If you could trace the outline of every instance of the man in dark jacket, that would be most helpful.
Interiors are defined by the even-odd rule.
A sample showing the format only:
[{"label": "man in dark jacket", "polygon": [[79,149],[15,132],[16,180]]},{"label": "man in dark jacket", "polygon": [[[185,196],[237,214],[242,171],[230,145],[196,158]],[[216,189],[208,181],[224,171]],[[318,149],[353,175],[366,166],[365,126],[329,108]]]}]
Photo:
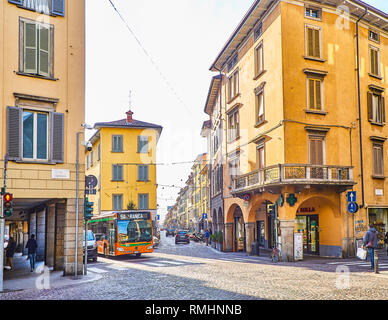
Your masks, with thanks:
[{"label": "man in dark jacket", "polygon": [[374,251],[377,246],[378,236],[377,238],[378,233],[372,224],[369,226],[369,230],[366,233],[364,237],[363,242],[364,246],[367,248],[369,255],[371,263],[371,269],[374,269]]},{"label": "man in dark jacket", "polygon": [[26,245],[26,247],[28,250],[28,254],[30,262],[31,270],[31,272],[33,272],[35,267],[36,255],[37,247],[37,243],[35,239],[35,235],[33,234],[32,234]]},{"label": "man in dark jacket", "polygon": [[11,268],[10,270],[14,269],[13,268],[13,258],[16,248],[16,243],[13,238],[14,237],[10,237],[9,240],[6,250],[7,265]]}]

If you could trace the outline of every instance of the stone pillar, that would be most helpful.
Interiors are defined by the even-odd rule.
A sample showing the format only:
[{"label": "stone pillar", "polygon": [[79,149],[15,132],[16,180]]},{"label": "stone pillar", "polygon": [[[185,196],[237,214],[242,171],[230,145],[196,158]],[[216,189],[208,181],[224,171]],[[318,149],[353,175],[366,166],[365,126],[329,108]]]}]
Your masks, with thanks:
[{"label": "stone pillar", "polygon": [[[75,275],[75,260],[76,228],[76,199],[67,199],[66,209],[66,213],[64,222],[64,276],[70,276]],[[81,276],[83,269],[83,243],[82,239],[84,227],[83,216],[83,199],[79,199],[78,227],[77,252],[77,274]]]},{"label": "stone pillar", "polygon": [[30,214],[29,233],[29,237],[31,237],[32,233],[36,238],[36,214],[35,212]]},{"label": "stone pillar", "polygon": [[46,222],[47,220],[46,231],[46,264],[49,268],[54,267],[55,245],[55,204],[48,206],[47,213],[46,212],[47,216]]},{"label": "stone pillar", "polygon": [[64,270],[64,225],[66,209],[66,203],[57,203],[55,207],[56,212],[55,213],[55,237],[54,260],[54,270],[58,271],[60,270]]},{"label": "stone pillar", "polygon": [[45,255],[46,232],[46,209],[44,209],[36,213],[37,228],[36,233],[37,247],[38,245],[37,251],[37,255],[36,257],[37,261],[44,261]]},{"label": "stone pillar", "polygon": [[232,252],[233,250],[233,223],[225,223],[225,232],[224,236],[225,244],[224,251],[227,252]]},{"label": "stone pillar", "polygon": [[246,250],[249,256],[252,252],[252,244],[254,241],[255,223],[249,222],[247,223],[245,223],[246,239]]},{"label": "stone pillar", "polygon": [[295,220],[280,220],[281,240],[282,261],[294,261],[294,226]]}]

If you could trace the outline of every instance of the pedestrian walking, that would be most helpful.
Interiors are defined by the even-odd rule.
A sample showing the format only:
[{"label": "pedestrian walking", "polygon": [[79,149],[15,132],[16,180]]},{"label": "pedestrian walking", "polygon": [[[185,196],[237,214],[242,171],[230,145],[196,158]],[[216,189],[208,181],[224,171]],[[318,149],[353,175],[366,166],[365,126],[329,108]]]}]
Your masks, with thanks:
[{"label": "pedestrian walking", "polygon": [[372,224],[369,225],[369,229],[366,233],[363,240],[364,247],[366,247],[368,252],[371,263],[371,269],[374,269],[374,252],[377,245],[378,236],[377,238],[378,233]]},{"label": "pedestrian walking", "polygon": [[32,272],[34,271],[35,267],[36,256],[37,246],[38,248],[37,243],[35,239],[35,235],[33,234],[32,234],[26,245],[26,247],[28,250],[28,256],[30,261],[31,271]]},{"label": "pedestrian walking", "polygon": [[387,253],[388,256],[388,230],[385,234],[384,241],[386,247]]},{"label": "pedestrian walking", "polygon": [[16,243],[13,237],[10,237],[9,240],[6,250],[7,265],[10,267],[10,270],[13,270],[13,258],[16,248]]},{"label": "pedestrian walking", "polygon": [[206,228],[205,235],[204,234],[205,237],[206,245],[207,247],[209,243],[210,233]]}]

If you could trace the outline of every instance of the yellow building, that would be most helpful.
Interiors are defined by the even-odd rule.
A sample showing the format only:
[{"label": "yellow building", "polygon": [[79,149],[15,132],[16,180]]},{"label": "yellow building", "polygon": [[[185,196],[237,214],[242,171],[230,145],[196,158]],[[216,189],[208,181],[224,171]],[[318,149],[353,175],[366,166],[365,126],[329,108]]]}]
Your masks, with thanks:
[{"label": "yellow building", "polygon": [[[211,70],[217,73],[211,83],[205,109],[210,118],[212,127],[209,133],[212,192],[211,211],[217,213],[224,235],[224,250],[251,252],[253,241],[266,248],[280,246],[284,260],[298,259],[300,253],[294,253],[294,234],[301,234],[304,254],[337,257],[354,254],[357,241],[363,236],[369,222],[374,222],[381,232],[385,232],[388,221],[387,164],[384,146],[388,135],[385,116],[385,92],[388,81],[388,15],[360,1],[276,1],[255,1],[212,65]],[[355,191],[360,210],[354,215],[347,212],[347,193],[350,189]],[[276,215],[270,215],[271,205],[275,205]]]},{"label": "yellow building", "polygon": [[[0,0],[0,7],[0,103],[1,107],[0,118],[1,127],[0,136],[0,186],[3,186],[5,155],[8,154],[6,191],[12,193],[14,198],[14,208],[12,217],[6,219],[6,233],[14,237],[19,245],[18,250],[23,251],[30,234],[36,235],[38,246],[37,258],[56,270],[63,270],[65,275],[74,275],[76,256],[75,249],[76,233],[78,233],[77,269],[79,274],[82,269],[83,192],[84,166],[79,166],[79,183],[78,230],[76,226],[77,198],[76,168],[77,132],[81,141],[84,135],[83,127],[85,110],[84,102],[85,90],[85,2],[81,0],[68,0],[14,1]],[[84,152],[80,149],[79,159],[84,160]]]},{"label": "yellow building", "polygon": [[154,221],[157,216],[157,207],[156,148],[162,130],[161,126],[132,119],[133,112],[129,111],[126,118],[117,121],[96,123],[94,127],[97,131],[91,138],[92,150],[86,152],[86,174],[95,176],[99,180],[95,195],[91,195],[87,198],[94,203],[94,214],[100,214],[104,212],[128,210],[148,210],[152,212]]}]

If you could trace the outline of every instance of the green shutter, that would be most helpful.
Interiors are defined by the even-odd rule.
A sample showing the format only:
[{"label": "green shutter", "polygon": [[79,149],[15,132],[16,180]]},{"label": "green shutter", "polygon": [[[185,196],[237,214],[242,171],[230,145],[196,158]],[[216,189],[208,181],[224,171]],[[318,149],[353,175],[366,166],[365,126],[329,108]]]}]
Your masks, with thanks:
[{"label": "green shutter", "polygon": [[37,24],[33,23],[24,22],[24,72],[27,73],[37,74],[37,60],[38,62],[37,55],[38,57],[37,49],[38,45],[37,28]]},{"label": "green shutter", "polygon": [[9,160],[21,160],[21,150],[22,136],[21,129],[22,109],[15,107],[7,107],[7,152]]},{"label": "green shutter", "polygon": [[51,115],[51,161],[58,163],[64,163],[64,114],[60,113],[56,113],[52,112]]},{"label": "green shutter", "polygon": [[49,77],[50,75],[50,27],[47,27],[42,25],[38,27],[39,31],[39,73],[40,75]]}]

